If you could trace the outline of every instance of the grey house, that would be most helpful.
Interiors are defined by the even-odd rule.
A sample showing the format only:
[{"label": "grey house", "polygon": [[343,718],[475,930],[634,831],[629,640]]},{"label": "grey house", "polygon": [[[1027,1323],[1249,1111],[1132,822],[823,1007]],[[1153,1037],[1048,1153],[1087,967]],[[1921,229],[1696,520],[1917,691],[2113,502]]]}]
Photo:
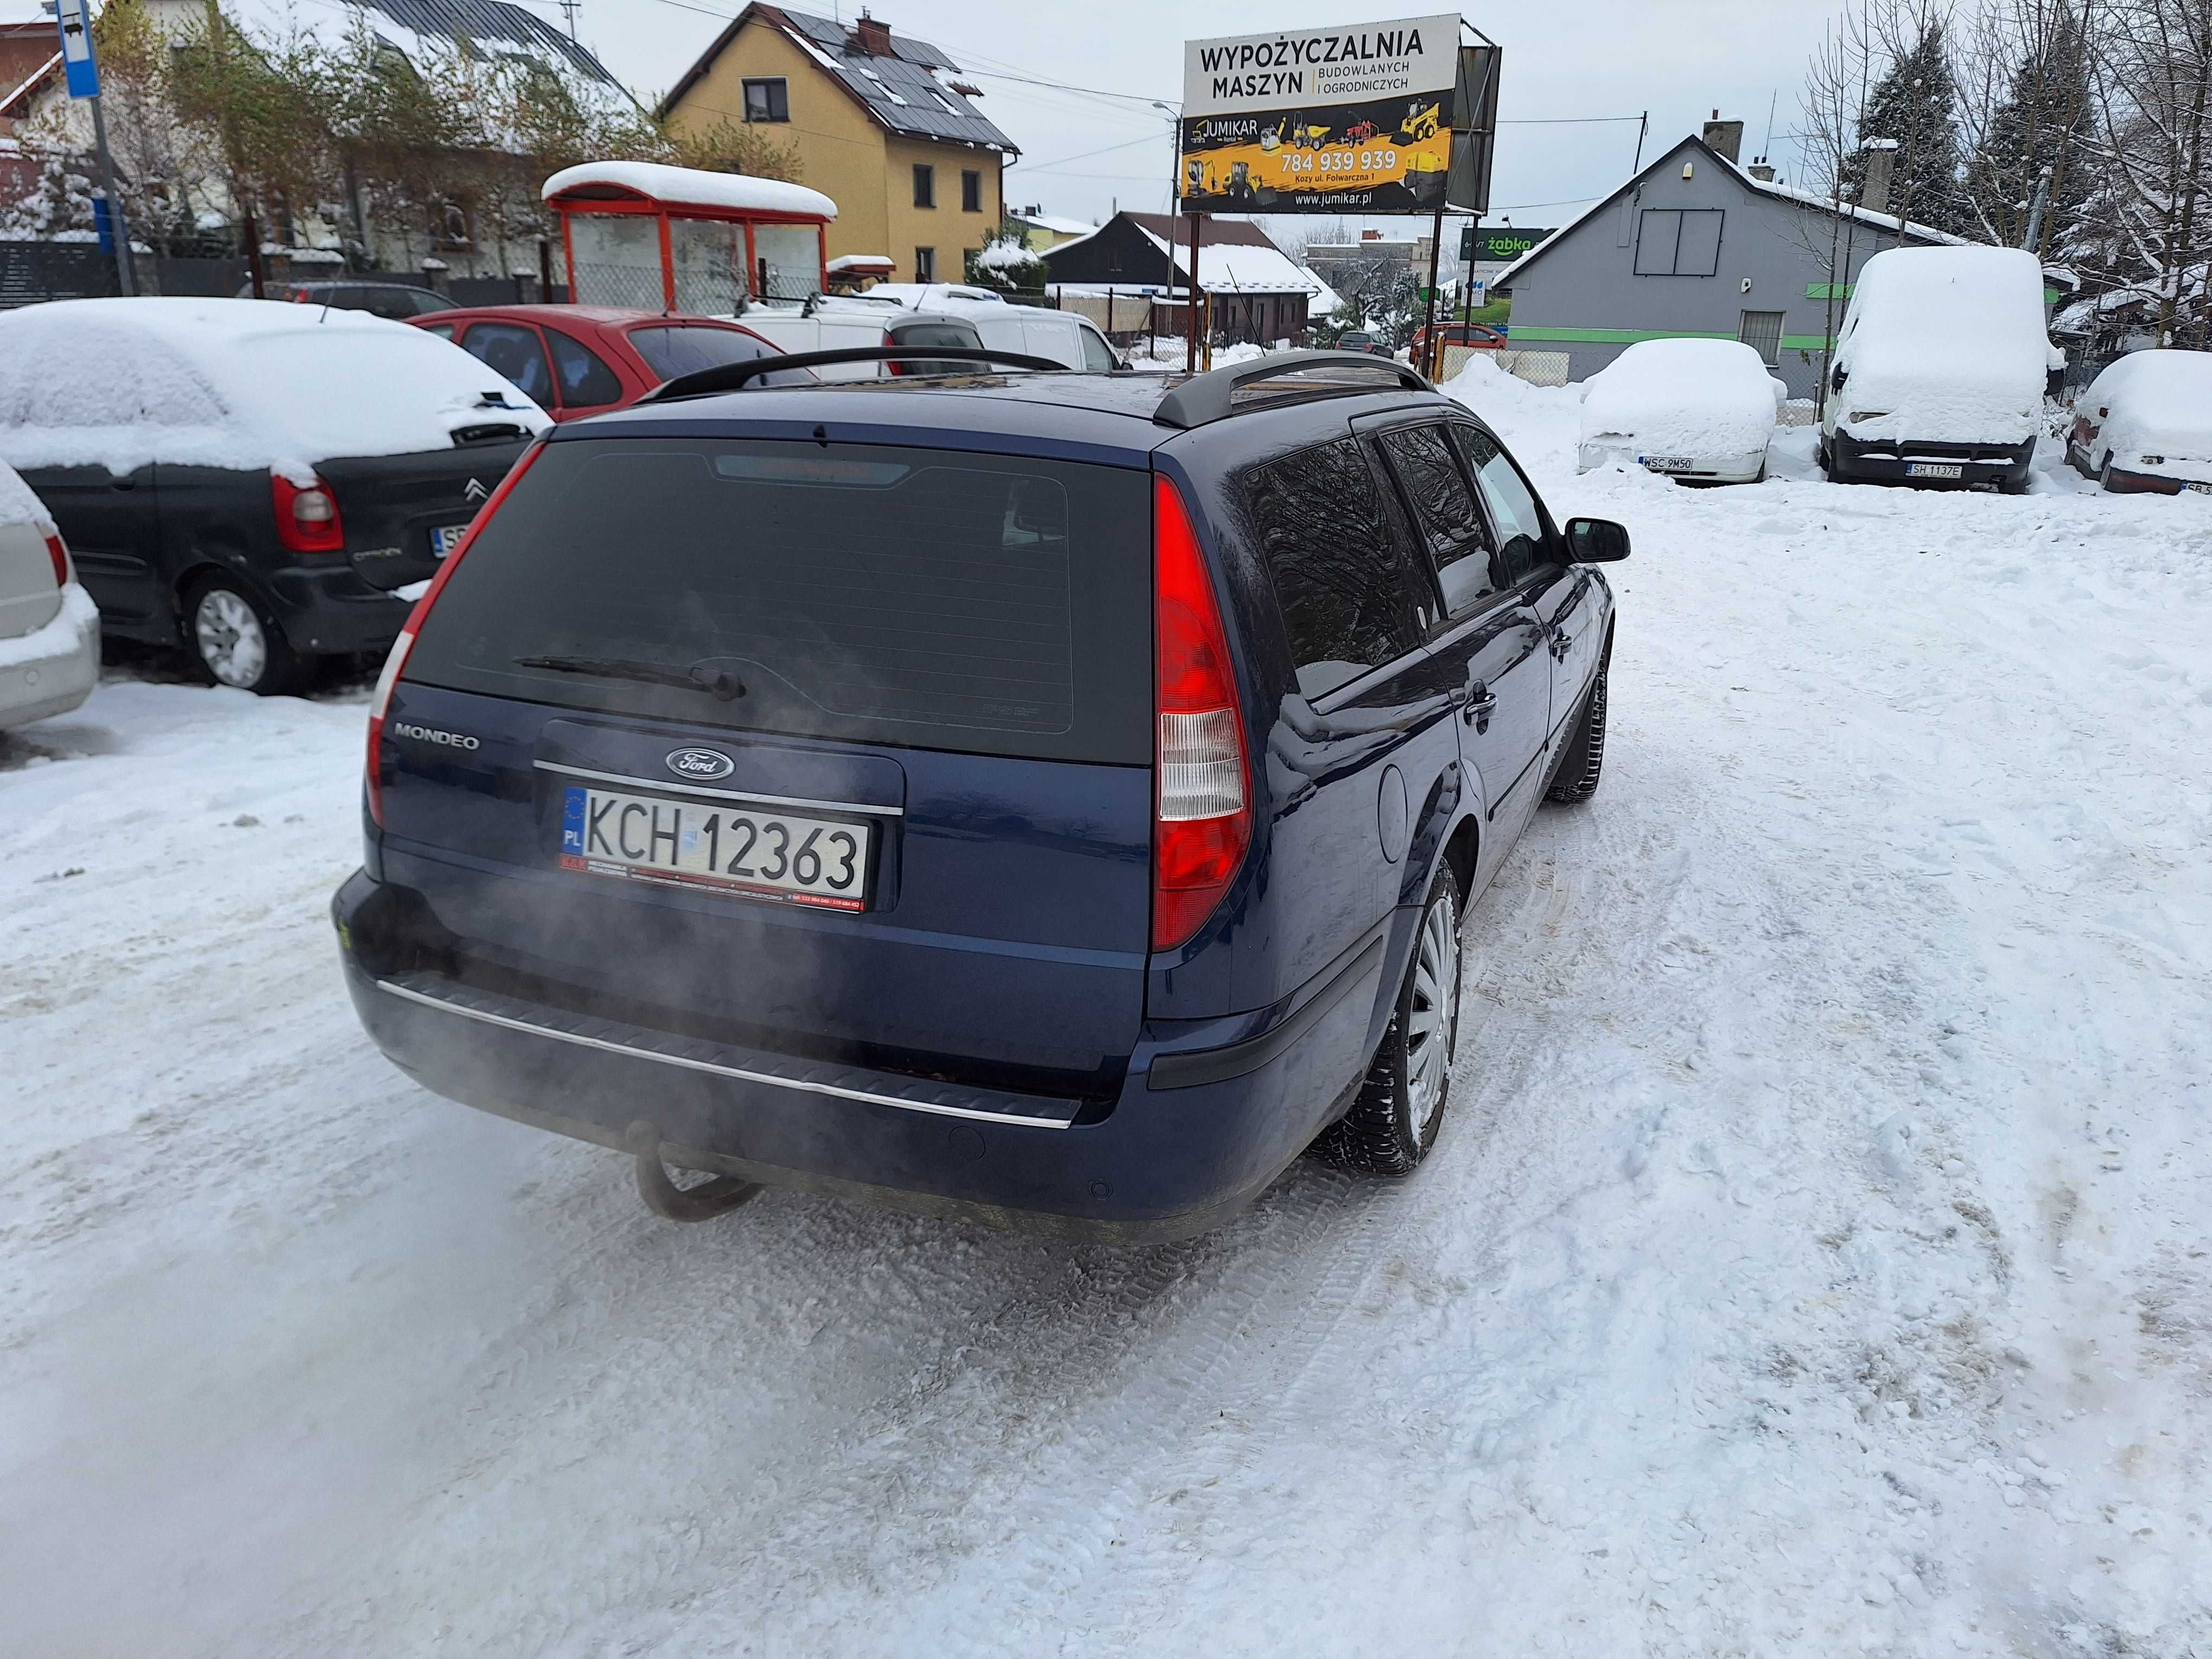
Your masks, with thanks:
[{"label": "grey house", "polygon": [[[1514,347],[1566,352],[1571,380],[1585,380],[1641,339],[1684,337],[1741,340],[1755,347],[1796,397],[1812,397],[1856,275],[1872,254],[1899,245],[1925,246],[1956,242],[1955,237],[1887,215],[1846,204],[1838,213],[1825,197],[1786,186],[1739,167],[1731,155],[1694,136],[1684,140],[1499,275],[1494,287],[1512,293],[1510,337]],[[1731,151],[1739,124],[1717,124],[1716,136]]]}]

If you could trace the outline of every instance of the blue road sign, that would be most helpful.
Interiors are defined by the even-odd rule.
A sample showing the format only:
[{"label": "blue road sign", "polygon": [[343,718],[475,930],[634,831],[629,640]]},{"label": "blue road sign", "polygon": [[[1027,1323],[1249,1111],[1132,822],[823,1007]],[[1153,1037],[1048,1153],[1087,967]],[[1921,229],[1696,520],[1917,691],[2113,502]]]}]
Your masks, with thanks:
[{"label": "blue road sign", "polygon": [[89,28],[91,21],[88,0],[58,0],[55,9],[69,95],[75,100],[98,98],[100,91]]}]

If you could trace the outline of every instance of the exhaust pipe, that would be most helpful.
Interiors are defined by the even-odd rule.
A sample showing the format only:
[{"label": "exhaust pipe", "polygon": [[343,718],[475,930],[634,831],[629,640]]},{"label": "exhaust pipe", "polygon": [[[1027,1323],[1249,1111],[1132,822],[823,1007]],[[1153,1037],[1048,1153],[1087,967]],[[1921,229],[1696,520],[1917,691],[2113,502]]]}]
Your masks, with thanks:
[{"label": "exhaust pipe", "polygon": [[653,1125],[641,1119],[631,1125],[626,1137],[635,1157],[636,1185],[644,1205],[654,1214],[670,1221],[690,1223],[705,1221],[728,1212],[752,1200],[763,1188],[730,1175],[719,1176],[686,1189],[675,1186],[660,1156],[661,1138]]}]

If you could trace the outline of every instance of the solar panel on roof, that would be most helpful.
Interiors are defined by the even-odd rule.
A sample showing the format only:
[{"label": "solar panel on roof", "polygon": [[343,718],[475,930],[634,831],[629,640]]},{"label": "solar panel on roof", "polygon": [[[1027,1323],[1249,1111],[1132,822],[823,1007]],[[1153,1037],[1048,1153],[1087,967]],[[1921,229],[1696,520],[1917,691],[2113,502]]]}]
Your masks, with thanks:
[{"label": "solar panel on roof", "polygon": [[536,15],[506,0],[362,0],[398,25],[423,37],[451,40],[456,38],[483,45],[501,42],[562,57],[586,77],[612,85],[615,79],[592,52]]},{"label": "solar panel on roof", "polygon": [[1012,142],[958,92],[949,90],[934,78],[932,69],[957,70],[951,59],[931,43],[892,34],[893,57],[880,57],[853,51],[851,32],[833,20],[779,8],[781,16],[829,59],[834,73],[894,131],[1015,151]]}]

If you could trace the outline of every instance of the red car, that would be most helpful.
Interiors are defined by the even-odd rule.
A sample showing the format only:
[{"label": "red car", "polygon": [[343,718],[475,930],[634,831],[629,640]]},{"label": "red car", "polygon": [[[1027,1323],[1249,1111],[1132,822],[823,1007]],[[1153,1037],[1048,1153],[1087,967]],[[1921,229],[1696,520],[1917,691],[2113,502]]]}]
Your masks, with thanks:
[{"label": "red car", "polygon": [[[415,325],[454,342],[518,386],[559,422],[628,406],[665,380],[710,367],[779,355],[781,349],[752,331],[732,321],[637,310],[562,305],[514,305],[451,309],[409,319]],[[811,381],[815,377],[802,368],[765,376],[769,384]]]},{"label": "red car", "polygon": [[[1502,349],[1507,343],[1506,331],[1488,325],[1454,322],[1437,325],[1437,331],[1444,344],[1457,345],[1486,350]],[[1416,330],[1411,356],[1415,363],[1422,362],[1428,348],[1429,329]]]}]

